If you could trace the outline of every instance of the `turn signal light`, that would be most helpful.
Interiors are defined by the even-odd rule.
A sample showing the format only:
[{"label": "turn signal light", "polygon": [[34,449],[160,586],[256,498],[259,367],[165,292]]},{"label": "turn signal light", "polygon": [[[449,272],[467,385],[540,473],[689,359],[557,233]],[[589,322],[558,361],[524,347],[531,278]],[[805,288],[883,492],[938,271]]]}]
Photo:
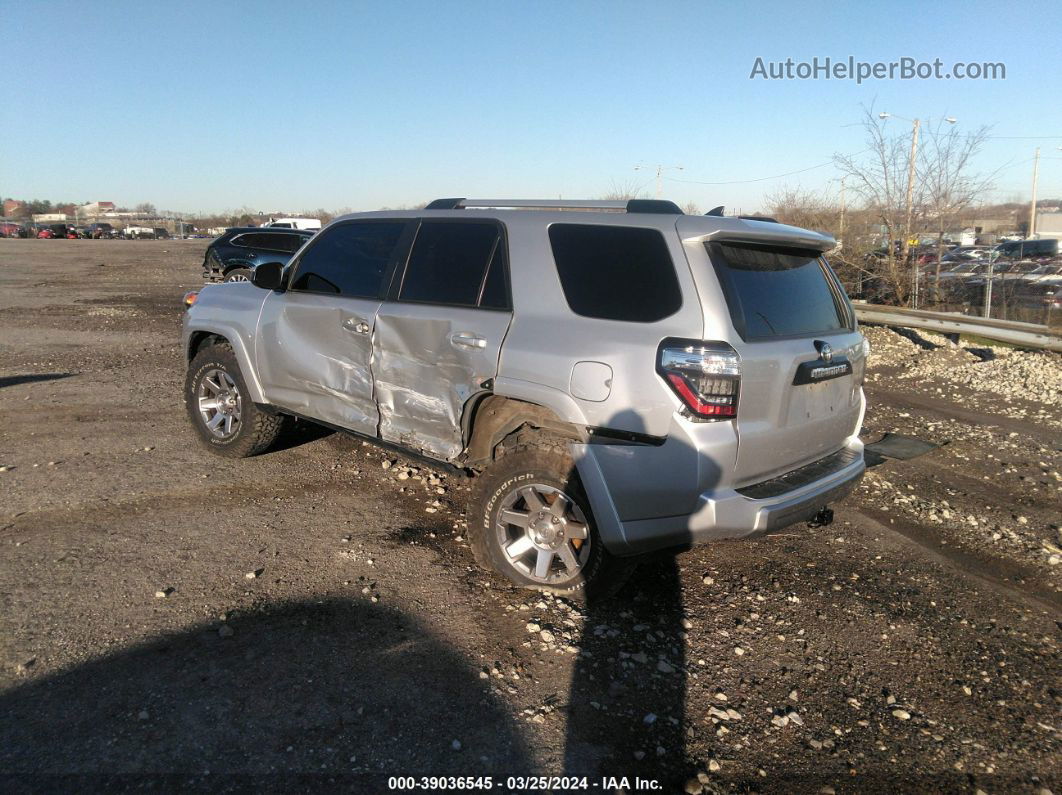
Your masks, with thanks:
[{"label": "turn signal light", "polygon": [[186,308],[187,309],[194,305],[198,297],[198,291],[190,291],[184,295],[183,301]]}]

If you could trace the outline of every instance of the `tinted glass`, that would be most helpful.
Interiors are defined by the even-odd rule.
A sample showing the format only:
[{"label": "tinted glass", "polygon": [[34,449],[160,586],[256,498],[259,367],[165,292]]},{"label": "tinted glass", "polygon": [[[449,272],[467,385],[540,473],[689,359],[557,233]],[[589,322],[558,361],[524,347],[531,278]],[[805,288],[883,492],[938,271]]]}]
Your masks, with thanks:
[{"label": "tinted glass", "polygon": [[232,244],[240,247],[290,253],[294,253],[300,246],[304,238],[297,235],[289,234],[250,233],[240,235],[233,239]]},{"label": "tinted glass", "polygon": [[663,237],[658,230],[615,226],[555,224],[548,230],[554,257],[567,303],[574,312],[587,317],[634,322],[653,322],[674,314],[681,305],[681,293],[672,261]]},{"label": "tinted glass", "polygon": [[336,226],[321,234],[299,261],[290,289],[339,294],[354,297],[375,298],[380,296],[383,278],[404,226],[404,222],[381,222],[377,223],[355,223]]},{"label": "tinted glass", "polygon": [[458,223],[423,223],[418,232],[411,254],[399,296],[401,300],[468,306],[476,306],[488,264],[499,237],[499,228],[493,223]]},{"label": "tinted glass", "polygon": [[504,241],[499,240],[489,266],[487,275],[479,305],[484,308],[501,309],[511,309],[509,295],[507,271],[507,258],[505,250]]},{"label": "tinted glass", "polygon": [[725,291],[734,325],[745,340],[784,336],[805,336],[840,330],[847,327],[847,321],[818,252],[746,245],[706,244],[714,255],[713,260]]},{"label": "tinted glass", "polygon": [[258,236],[262,239],[255,244],[264,249],[279,251],[289,253],[293,253],[300,247],[302,242],[305,238],[291,234],[263,234]]}]

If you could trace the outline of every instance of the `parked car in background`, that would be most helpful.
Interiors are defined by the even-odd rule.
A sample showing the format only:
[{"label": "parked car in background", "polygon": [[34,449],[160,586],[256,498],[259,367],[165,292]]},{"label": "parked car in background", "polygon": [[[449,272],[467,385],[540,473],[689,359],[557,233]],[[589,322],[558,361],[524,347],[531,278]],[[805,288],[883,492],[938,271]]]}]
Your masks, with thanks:
[{"label": "parked car in background", "polygon": [[302,246],[288,266],[263,262],[248,283],[209,285],[187,300],[182,341],[188,364],[183,398],[197,439],[218,455],[241,458],[263,452],[276,440],[288,417],[299,417],[478,474],[469,511],[468,535],[476,560],[519,585],[574,597],[611,594],[631,572],[630,556],[663,548],[759,535],[817,517],[828,523],[825,507],[851,492],[866,470],[859,432],[865,406],[862,387],[868,349],[850,304],[824,255],[837,244],[825,235],[768,221],[684,214],[672,201],[570,202],[444,200],[422,210],[363,213],[337,219]]},{"label": "parked car in background", "polygon": [[279,262],[285,265],[291,257],[314,233],[310,231],[278,227],[236,227],[228,230],[209,245],[204,258],[203,275],[205,281],[248,281],[258,265],[267,262]]},{"label": "parked car in background", "polygon": [[150,227],[130,226],[125,228],[123,236],[127,239],[156,239],[156,230]]},{"label": "parked car in background", "polygon": [[153,230],[155,239],[170,239],[171,237],[169,231],[164,228],[154,228]]},{"label": "parked car in background", "polygon": [[1046,258],[1059,256],[1059,240],[1052,238],[1044,238],[1042,239],[1030,239],[1014,241],[1007,241],[999,244],[992,250],[999,257],[1020,259],[1027,258]]},{"label": "parked car in background", "polygon": [[322,223],[319,219],[309,218],[281,218],[272,220],[264,226],[271,228],[284,228],[315,231],[319,231],[322,227]]},{"label": "parked car in background", "polygon": [[15,222],[4,221],[0,223],[0,237],[11,238],[24,238],[29,237],[29,232],[23,224]]},{"label": "parked car in background", "polygon": [[952,249],[941,258],[941,262],[963,262],[982,259],[986,257],[989,251],[987,248],[975,246],[960,246]]},{"label": "parked car in background", "polygon": [[44,224],[36,226],[36,237],[39,239],[63,239],[67,238],[69,229],[66,224]]},{"label": "parked car in background", "polygon": [[1045,263],[1041,264],[1035,269],[1025,274],[1023,278],[1028,282],[1053,282],[1062,279],[1062,264],[1054,259]]},{"label": "parked car in background", "polygon": [[115,233],[112,225],[104,222],[97,222],[89,224],[85,227],[85,231],[90,239],[105,239],[113,237]]}]

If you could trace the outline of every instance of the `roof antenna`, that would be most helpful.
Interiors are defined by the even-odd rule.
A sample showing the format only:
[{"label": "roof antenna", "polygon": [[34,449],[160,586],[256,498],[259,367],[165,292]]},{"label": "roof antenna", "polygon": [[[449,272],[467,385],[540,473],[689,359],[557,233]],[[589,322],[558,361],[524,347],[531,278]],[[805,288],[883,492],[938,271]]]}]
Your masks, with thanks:
[{"label": "roof antenna", "polygon": [[724,206],[720,205],[712,209],[705,213],[706,216],[721,217],[724,215]]}]

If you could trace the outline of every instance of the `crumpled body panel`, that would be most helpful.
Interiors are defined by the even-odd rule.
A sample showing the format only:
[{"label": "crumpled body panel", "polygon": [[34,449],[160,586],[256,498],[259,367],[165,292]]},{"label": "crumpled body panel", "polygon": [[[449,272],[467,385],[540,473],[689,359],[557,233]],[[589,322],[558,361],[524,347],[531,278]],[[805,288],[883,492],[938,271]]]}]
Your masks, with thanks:
[{"label": "crumpled body panel", "polygon": [[496,376],[501,345],[511,316],[505,312],[405,303],[386,303],[375,318],[373,371],[378,408],[380,437],[451,462],[462,452],[461,418],[466,403],[476,392],[484,390],[483,384]]},{"label": "crumpled body panel", "polygon": [[[290,292],[269,296],[263,307],[258,336],[258,367],[265,394],[269,402],[315,419],[370,435],[376,435],[378,415],[373,395],[372,361],[373,355],[371,327],[379,302],[374,300],[344,298],[307,293]],[[355,330],[362,323],[365,333]]]}]

